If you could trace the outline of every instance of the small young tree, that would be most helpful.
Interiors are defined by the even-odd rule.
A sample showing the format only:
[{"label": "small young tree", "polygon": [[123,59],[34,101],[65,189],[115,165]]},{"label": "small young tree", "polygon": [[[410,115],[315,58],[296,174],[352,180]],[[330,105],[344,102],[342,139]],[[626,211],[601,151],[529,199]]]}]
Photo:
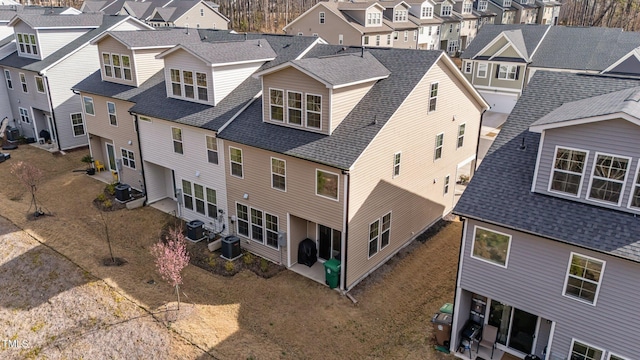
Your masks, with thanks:
[{"label": "small young tree", "polygon": [[31,202],[30,207],[27,213],[31,210],[31,206],[35,208],[34,214],[36,217],[43,214],[42,210],[38,205],[36,195],[37,187],[40,181],[44,176],[43,172],[31,164],[21,161],[20,161],[11,165],[11,173],[18,178],[20,182],[31,194]]},{"label": "small young tree", "polygon": [[182,283],[181,271],[189,264],[189,255],[186,248],[186,240],[181,228],[171,228],[165,242],[160,241],[152,246],[151,252],[155,259],[157,269],[163,280],[167,281],[171,286],[175,287],[178,301],[178,311],[180,307],[179,287]]}]

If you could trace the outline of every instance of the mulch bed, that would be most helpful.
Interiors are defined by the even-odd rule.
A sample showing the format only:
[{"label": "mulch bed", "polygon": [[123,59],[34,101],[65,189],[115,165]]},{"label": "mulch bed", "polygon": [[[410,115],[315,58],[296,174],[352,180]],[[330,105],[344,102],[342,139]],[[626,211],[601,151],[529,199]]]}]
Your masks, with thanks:
[{"label": "mulch bed", "polygon": [[[102,193],[104,196],[104,201],[97,196],[93,201],[93,203],[99,210],[107,212],[120,210],[126,208],[126,204],[118,201],[115,196],[115,191],[113,194],[110,190],[111,185],[117,185],[115,184],[105,186]],[[131,189],[131,194],[133,199],[140,198],[143,194],[135,189]]]},{"label": "mulch bed", "polygon": [[197,243],[189,243],[187,249],[190,255],[190,263],[212,273],[227,277],[233,276],[238,273],[246,269],[251,271],[259,276],[267,279],[272,277],[285,270],[284,266],[278,265],[244,250],[241,257],[232,261],[222,258],[220,250],[212,252],[208,249],[206,239]]}]

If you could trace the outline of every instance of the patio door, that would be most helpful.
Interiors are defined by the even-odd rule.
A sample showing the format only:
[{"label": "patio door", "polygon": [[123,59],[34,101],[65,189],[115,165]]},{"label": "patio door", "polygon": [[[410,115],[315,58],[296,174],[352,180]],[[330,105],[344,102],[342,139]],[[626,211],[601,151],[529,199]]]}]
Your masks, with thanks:
[{"label": "patio door", "polygon": [[117,171],[116,167],[115,150],[113,144],[109,143],[106,143],[106,147],[108,158],[109,170],[116,171]]},{"label": "patio door", "polygon": [[492,299],[491,303],[488,324],[498,327],[498,335],[497,342],[508,347],[519,351],[526,354],[532,353],[538,320],[538,316],[529,313]]},{"label": "patio door", "polygon": [[323,225],[318,225],[318,257],[323,260],[328,260],[332,258],[336,258],[340,261],[341,239],[341,232],[330,228]]}]

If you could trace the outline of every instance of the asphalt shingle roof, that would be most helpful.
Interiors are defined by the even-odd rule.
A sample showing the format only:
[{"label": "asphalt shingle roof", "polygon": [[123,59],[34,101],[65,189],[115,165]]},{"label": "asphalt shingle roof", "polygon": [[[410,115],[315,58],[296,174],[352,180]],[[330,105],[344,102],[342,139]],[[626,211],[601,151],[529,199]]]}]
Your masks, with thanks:
[{"label": "asphalt shingle roof", "polygon": [[0,22],[7,22],[12,19],[15,15],[20,14],[46,14],[50,13],[57,14],[69,9],[69,7],[51,7],[33,6],[11,5],[0,5]]},{"label": "asphalt shingle roof", "polygon": [[484,24],[479,31],[477,35],[462,54],[460,58],[469,59],[477,55],[488,44],[503,31],[517,30],[521,30],[524,44],[528,54],[533,54],[536,47],[543,37],[546,31],[552,27],[540,25],[520,24],[504,25]]},{"label": "asphalt shingle roof", "polygon": [[27,13],[25,14],[18,14],[17,17],[28,25],[33,28],[56,27],[78,27],[97,28],[102,22],[103,15],[99,14],[85,14],[69,15],[47,14],[33,14]]},{"label": "asphalt shingle roof", "polygon": [[[640,87],[640,80],[592,75],[557,72],[538,71],[534,75],[507,120],[485,158],[454,209],[456,214],[581,247],[640,262],[640,219],[633,214],[532,192],[531,188],[540,138],[540,134],[528,131],[532,123],[559,108],[564,104]],[[520,149],[524,137],[525,150]]]},{"label": "asphalt shingle roof", "polygon": [[116,39],[130,48],[168,46],[174,46],[179,44],[194,43],[200,43],[200,36],[198,32],[193,30],[189,31],[185,29],[173,28],[159,28],[156,30],[120,31],[113,31],[109,32],[110,36]]},{"label": "asphalt shingle roof", "polygon": [[257,60],[270,59],[275,58],[276,54],[267,41],[260,39],[255,40],[220,42],[207,42],[180,44],[183,47],[211,64],[222,64],[236,62]]},{"label": "asphalt shingle roof", "polygon": [[336,56],[313,58],[308,58],[292,61],[293,64],[318,78],[326,83],[334,86],[362,81],[388,76],[391,73],[376,58],[367,51],[362,54],[353,53]]},{"label": "asphalt shingle roof", "polygon": [[[330,135],[318,134],[303,130],[262,122],[262,98],[257,99],[218,135],[222,138],[256,147],[297,157],[343,169],[349,169],[428,70],[442,55],[441,51],[393,49],[372,49],[367,50],[385,67],[392,73],[389,77],[378,81]],[[317,45],[304,57],[308,58],[338,54],[345,51],[359,53],[361,48],[345,48],[341,46]],[[407,64],[411,64],[411,71],[407,71]]]}]

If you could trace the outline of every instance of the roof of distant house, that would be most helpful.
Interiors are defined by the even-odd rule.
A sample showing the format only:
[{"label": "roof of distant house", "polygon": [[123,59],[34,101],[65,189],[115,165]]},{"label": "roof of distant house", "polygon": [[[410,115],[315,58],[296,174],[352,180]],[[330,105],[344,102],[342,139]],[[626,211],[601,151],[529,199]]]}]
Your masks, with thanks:
[{"label": "roof of distant house", "polygon": [[15,23],[16,21],[21,20],[34,29],[41,28],[65,28],[72,27],[95,28],[99,27],[103,21],[103,14],[83,14],[71,15],[49,14],[39,14],[23,13],[17,15],[9,24]]}]

